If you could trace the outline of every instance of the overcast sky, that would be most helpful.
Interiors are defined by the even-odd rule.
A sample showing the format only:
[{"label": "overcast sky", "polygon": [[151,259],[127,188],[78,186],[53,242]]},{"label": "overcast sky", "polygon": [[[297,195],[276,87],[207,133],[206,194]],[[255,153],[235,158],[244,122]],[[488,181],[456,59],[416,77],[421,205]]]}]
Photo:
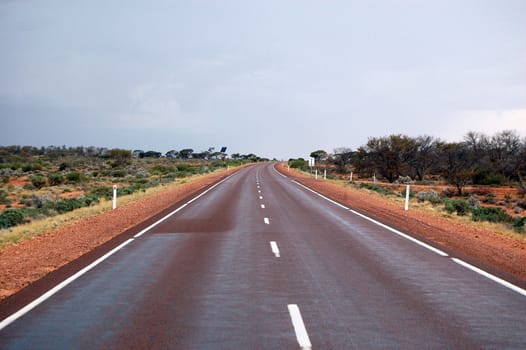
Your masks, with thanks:
[{"label": "overcast sky", "polygon": [[513,129],[526,137],[526,1],[391,0],[373,1],[211,1],[53,1],[0,1],[0,145],[35,145],[99,146],[162,151],[189,148],[200,151],[213,147],[229,146],[227,153],[253,153],[272,158],[306,157],[317,148],[329,151],[342,146],[354,149],[367,142],[368,137],[400,133],[414,136],[429,134],[450,141],[460,141],[467,132],[473,130],[491,135],[500,130]]}]

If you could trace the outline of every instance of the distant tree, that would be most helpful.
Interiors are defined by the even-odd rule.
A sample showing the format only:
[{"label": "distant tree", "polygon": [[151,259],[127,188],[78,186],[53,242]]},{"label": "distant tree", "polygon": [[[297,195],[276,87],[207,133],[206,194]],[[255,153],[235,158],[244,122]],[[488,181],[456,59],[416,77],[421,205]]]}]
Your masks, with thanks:
[{"label": "distant tree", "polygon": [[310,157],[313,157],[317,163],[318,162],[323,161],[327,159],[328,158],[328,154],[326,151],[322,150],[319,150],[311,152]]},{"label": "distant tree", "polygon": [[231,158],[234,160],[238,160],[241,159],[241,155],[238,153],[233,153],[235,154],[231,154]]},{"label": "distant tree", "polygon": [[414,139],[404,135],[389,135],[391,136],[376,138],[369,138],[365,150],[368,154],[368,159],[372,164],[376,171],[390,182],[394,182],[399,176],[409,174],[409,161],[414,157],[415,143]]},{"label": "distant tree", "polygon": [[182,159],[189,159],[192,155],[194,151],[193,149],[184,149],[180,151],[179,154]]},{"label": "distant tree", "polygon": [[143,158],[144,154],[144,151],[142,150],[134,150],[132,153],[132,157],[135,158]]},{"label": "distant tree", "polygon": [[175,150],[171,150],[169,151],[164,155],[168,158],[174,159],[178,157],[179,156],[179,152]]},{"label": "distant tree", "polygon": [[428,172],[437,167],[439,163],[438,148],[442,143],[441,141],[432,137],[433,136],[424,135],[416,138],[413,145],[415,149],[410,154],[409,163],[411,168],[412,176],[420,181],[423,181]]},{"label": "distant tree", "polygon": [[347,166],[351,164],[351,162],[353,154],[352,150],[349,148],[344,147],[340,147],[335,149],[334,148],[334,153],[333,160],[336,167],[338,173],[345,174],[347,173]]},{"label": "distant tree", "polygon": [[474,165],[476,160],[469,148],[465,143],[448,143],[440,146],[441,163],[440,165],[442,173],[449,183],[456,187],[458,195],[462,195],[464,187],[471,182],[474,172]]},{"label": "distant tree", "polygon": [[130,150],[115,148],[117,149],[111,149],[108,154],[109,158],[111,159],[111,163],[110,163],[112,167],[123,167],[129,165],[131,162],[132,154]]},{"label": "distant tree", "polygon": [[143,155],[144,158],[159,158],[163,155],[162,154],[161,152],[153,151],[146,151],[148,152],[144,152]]},{"label": "distant tree", "polygon": [[507,130],[496,134],[491,138],[490,147],[490,159],[493,169],[505,177],[509,180],[516,175],[517,163],[520,162],[519,157],[522,151],[523,146],[520,137],[516,131]]}]

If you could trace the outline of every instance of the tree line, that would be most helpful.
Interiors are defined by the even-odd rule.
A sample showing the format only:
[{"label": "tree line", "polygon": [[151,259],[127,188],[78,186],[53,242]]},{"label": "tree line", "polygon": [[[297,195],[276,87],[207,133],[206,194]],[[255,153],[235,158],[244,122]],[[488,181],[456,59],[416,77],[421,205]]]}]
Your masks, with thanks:
[{"label": "tree line", "polygon": [[441,177],[456,187],[458,194],[462,194],[462,188],[469,184],[490,185],[501,185],[515,182],[519,184],[522,191],[526,192],[523,175],[526,171],[526,138],[521,138],[517,132],[512,130],[506,130],[490,136],[477,132],[472,131],[466,134],[461,142],[446,142],[435,137],[427,135],[415,137],[400,134],[378,137],[370,137],[365,145],[358,147],[355,151],[345,147],[337,148],[330,154],[323,150],[314,151],[309,155],[319,162],[333,165],[338,173],[345,174],[351,171],[359,173],[362,178],[375,176],[392,182],[409,177],[413,180],[422,181],[426,179]]},{"label": "tree line", "polygon": [[[115,148],[111,149],[104,147],[97,147],[91,146],[87,147],[81,146],[74,147],[60,146],[52,146],[40,147],[13,145],[11,146],[0,146],[0,164],[12,161],[13,156],[21,158],[26,158],[34,156],[46,156],[47,158],[54,159],[62,157],[89,157],[108,158],[112,159],[116,158],[120,160],[134,158],[159,158],[164,157],[174,159],[180,159],[184,160],[191,159],[211,160],[220,159],[224,159],[229,156],[226,153],[215,151],[214,146],[205,151],[196,152],[191,148],[184,148],[178,151],[173,149],[163,154],[162,152],[151,150],[147,151],[139,150],[131,150]],[[246,154],[235,153],[230,155],[232,160],[264,161],[269,159],[260,157],[252,153]]]}]

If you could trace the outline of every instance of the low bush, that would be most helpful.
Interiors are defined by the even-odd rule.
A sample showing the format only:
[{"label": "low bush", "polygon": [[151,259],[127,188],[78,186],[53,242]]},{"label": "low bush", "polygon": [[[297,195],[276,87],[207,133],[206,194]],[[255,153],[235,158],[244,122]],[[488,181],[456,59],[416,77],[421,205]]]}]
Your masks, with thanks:
[{"label": "low bush", "polygon": [[483,185],[503,185],[507,182],[506,178],[502,174],[491,172],[478,172],[472,179],[474,184]]},{"label": "low bush", "polygon": [[100,198],[111,199],[112,199],[113,194],[113,190],[112,187],[104,186],[99,186],[91,190],[89,194]]},{"label": "low bush", "polygon": [[23,221],[24,217],[24,216],[20,210],[14,209],[8,209],[6,210],[0,214],[0,228],[4,229],[9,228],[15,226],[19,224]]},{"label": "low bush", "polygon": [[444,207],[447,212],[451,214],[451,213],[456,212],[458,216],[462,216],[467,215],[470,211],[471,207],[470,206],[466,201],[462,200],[445,200],[444,203]]},{"label": "low bush", "polygon": [[176,170],[173,166],[169,166],[160,164],[153,167],[150,172],[155,175],[165,175],[169,173],[175,172]]},{"label": "low bush", "polygon": [[73,184],[84,181],[84,177],[82,173],[75,171],[67,174],[66,175],[66,179],[68,183]]},{"label": "low bush", "polygon": [[289,159],[288,165],[292,168],[303,170],[305,170],[307,169],[307,165],[305,160],[303,159],[291,159],[290,161]]},{"label": "low bush", "polygon": [[502,222],[513,222],[513,218],[505,212],[502,208],[496,207],[482,207],[473,209],[472,214],[472,221],[485,221],[497,223]]},{"label": "low bush", "polygon": [[126,171],[123,169],[115,169],[111,171],[110,176],[116,178],[124,178],[126,175]]},{"label": "low bush", "polygon": [[524,233],[525,231],[526,217],[519,217],[521,218],[516,218],[513,223],[513,227],[516,231],[520,233]]},{"label": "low bush", "polygon": [[46,203],[45,208],[54,210],[59,213],[65,213],[73,210],[91,205],[93,203],[98,203],[99,201],[98,197],[94,195],[88,195],[86,196],[82,196],[75,198],[67,199],[63,199],[56,202],[50,202]]},{"label": "low bush", "polygon": [[483,203],[494,204],[496,203],[496,194],[490,192],[484,197],[482,201]]},{"label": "low bush", "polygon": [[61,174],[53,173],[49,173],[47,176],[48,182],[50,186],[56,186],[61,184],[64,182],[64,178]]},{"label": "low bush", "polygon": [[45,186],[47,182],[45,178],[43,176],[39,175],[34,175],[30,177],[31,184],[35,187],[35,188],[40,189]]},{"label": "low bush", "polygon": [[9,205],[12,203],[8,197],[8,193],[6,191],[0,190],[0,204]]},{"label": "low bush", "polygon": [[392,192],[380,186],[373,184],[362,183],[361,182],[360,187],[363,188],[377,192],[381,194],[386,195],[392,194]]}]

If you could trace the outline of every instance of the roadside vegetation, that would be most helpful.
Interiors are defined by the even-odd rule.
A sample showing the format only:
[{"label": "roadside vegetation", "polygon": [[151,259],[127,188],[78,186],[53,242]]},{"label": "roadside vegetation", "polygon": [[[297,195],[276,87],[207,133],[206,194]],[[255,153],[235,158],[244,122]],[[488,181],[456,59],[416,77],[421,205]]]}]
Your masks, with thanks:
[{"label": "roadside vegetation", "polygon": [[[449,143],[430,136],[411,137],[403,135],[395,135],[369,138],[368,142],[354,151],[349,148],[341,147],[330,153],[323,150],[313,151],[310,155],[315,161],[315,167],[311,169],[305,159],[290,159],[288,163],[290,167],[310,172],[317,168],[321,177],[322,172],[326,172],[329,179],[341,179],[346,185],[375,192],[388,198],[405,198],[406,184],[411,184],[411,198],[421,205],[427,204],[449,216],[467,217],[474,222],[497,223],[516,233],[525,233],[526,215],[526,185],[523,176],[526,172],[526,139],[521,139],[515,131],[503,131],[490,136],[474,132],[467,133],[462,142]],[[352,175],[352,184],[349,183]]]},{"label": "roadside vegetation", "polygon": [[236,154],[230,156],[210,149],[205,152],[196,153],[191,149],[186,149],[179,152],[172,150],[163,155],[159,152],[149,152],[89,147],[68,148],[64,147],[46,147],[10,146],[0,148],[0,246],[4,237],[10,236],[9,240],[15,239],[8,232],[21,225],[41,221],[85,208],[92,208],[100,206],[111,207],[113,185],[117,185],[119,201],[134,194],[150,192],[155,189],[186,182],[191,177],[245,164],[265,160],[253,154],[244,155]]}]

